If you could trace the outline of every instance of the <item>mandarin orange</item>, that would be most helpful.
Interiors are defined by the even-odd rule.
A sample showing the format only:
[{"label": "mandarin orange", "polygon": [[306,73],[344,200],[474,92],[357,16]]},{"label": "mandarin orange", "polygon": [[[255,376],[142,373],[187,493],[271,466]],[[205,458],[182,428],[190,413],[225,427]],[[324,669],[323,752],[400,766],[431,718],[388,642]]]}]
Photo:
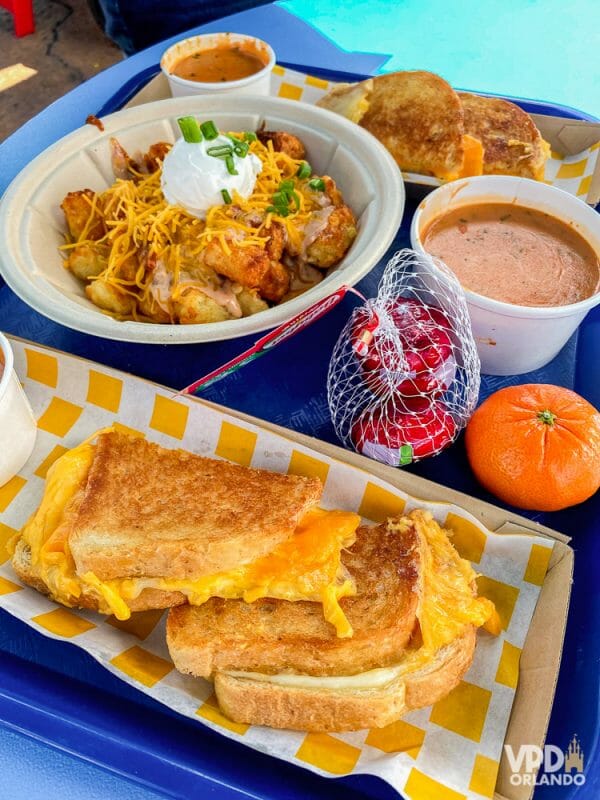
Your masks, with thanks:
[{"label": "mandarin orange", "polygon": [[493,394],[476,410],[466,428],[465,441],[468,458],[476,477],[485,488],[506,503],[525,509],[545,511],[555,511],[583,502],[600,488],[600,413],[590,403],[569,389],[547,384],[526,384],[502,389]]}]

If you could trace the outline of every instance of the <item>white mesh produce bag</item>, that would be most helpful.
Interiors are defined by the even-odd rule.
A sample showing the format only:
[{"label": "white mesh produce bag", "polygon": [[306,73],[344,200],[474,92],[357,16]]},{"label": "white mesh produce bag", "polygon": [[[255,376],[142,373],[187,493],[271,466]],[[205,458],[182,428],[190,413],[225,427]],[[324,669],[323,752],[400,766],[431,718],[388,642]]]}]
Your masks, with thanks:
[{"label": "white mesh produce bag", "polygon": [[480,380],[480,366],[463,290],[453,273],[438,259],[406,249],[395,254],[386,267],[376,296],[355,309],[336,343],[329,366],[327,386],[329,407],[336,432],[344,445],[388,465],[399,466],[438,453],[453,441],[468,421],[477,403]]}]

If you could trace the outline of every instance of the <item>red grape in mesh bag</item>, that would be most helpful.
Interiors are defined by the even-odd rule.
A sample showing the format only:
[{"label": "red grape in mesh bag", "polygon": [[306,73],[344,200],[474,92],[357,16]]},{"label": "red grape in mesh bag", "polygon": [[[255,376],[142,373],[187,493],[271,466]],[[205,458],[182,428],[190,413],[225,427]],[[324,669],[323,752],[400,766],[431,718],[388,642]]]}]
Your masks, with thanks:
[{"label": "red grape in mesh bag", "polygon": [[456,371],[456,362],[453,355],[454,348],[451,336],[452,329],[450,321],[440,309],[410,298],[397,298],[386,303],[382,310],[388,317],[398,332],[401,348],[390,347],[376,329],[369,343],[364,347],[363,331],[372,329],[371,318],[366,308],[358,312],[352,332],[353,345],[362,369],[364,380],[374,394],[383,395],[395,392],[406,397],[440,394],[448,388],[454,379]]}]

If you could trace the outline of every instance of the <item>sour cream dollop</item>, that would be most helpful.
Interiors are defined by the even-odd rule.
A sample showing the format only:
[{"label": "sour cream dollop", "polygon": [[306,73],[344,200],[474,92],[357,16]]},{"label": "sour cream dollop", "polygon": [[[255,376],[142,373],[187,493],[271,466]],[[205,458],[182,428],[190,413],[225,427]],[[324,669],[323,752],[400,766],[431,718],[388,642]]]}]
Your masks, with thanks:
[{"label": "sour cream dollop", "polygon": [[178,140],[166,156],[162,166],[161,186],[165,199],[169,204],[183,207],[189,214],[204,220],[208,210],[212,207],[226,203],[221,190],[227,190],[231,197],[236,192],[246,200],[253,192],[258,174],[262,171],[262,161],[251,153],[242,158],[232,153],[234,167],[238,174],[233,176],[228,172],[225,160],[208,154],[207,150],[219,146],[232,146],[231,140],[221,134],[217,138],[196,143],[187,142],[183,139]]}]

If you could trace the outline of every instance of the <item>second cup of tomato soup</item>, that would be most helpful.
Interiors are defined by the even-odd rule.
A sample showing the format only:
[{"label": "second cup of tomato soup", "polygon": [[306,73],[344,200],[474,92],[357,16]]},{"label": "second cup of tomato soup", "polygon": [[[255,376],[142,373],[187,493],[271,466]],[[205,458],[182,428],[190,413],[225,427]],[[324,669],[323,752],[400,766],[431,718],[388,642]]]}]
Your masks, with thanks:
[{"label": "second cup of tomato soup", "polygon": [[431,193],[420,205],[413,219],[411,237],[414,249],[439,258],[454,272],[465,291],[483,372],[498,375],[520,374],[543,367],[560,351],[590,309],[600,303],[600,216],[582,201],[563,191],[536,181],[505,176],[482,176],[448,183]]},{"label": "second cup of tomato soup", "polygon": [[269,95],[270,91],[271,72],[275,63],[275,54],[267,43],[255,37],[231,33],[219,33],[194,36],[176,43],[163,54],[160,65],[169,83],[173,97],[212,93],[227,93]]}]

